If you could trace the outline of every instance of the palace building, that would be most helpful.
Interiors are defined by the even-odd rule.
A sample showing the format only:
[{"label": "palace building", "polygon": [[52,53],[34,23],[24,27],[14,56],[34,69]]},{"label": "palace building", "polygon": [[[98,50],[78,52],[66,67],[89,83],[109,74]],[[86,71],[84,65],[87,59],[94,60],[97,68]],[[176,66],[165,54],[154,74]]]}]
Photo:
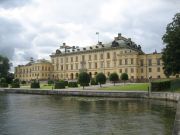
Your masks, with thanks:
[{"label": "palace building", "polygon": [[125,72],[128,74],[130,80],[134,81],[139,80],[145,80],[149,78],[150,75],[153,78],[165,78],[163,71],[163,64],[161,58],[162,54],[155,52],[151,54],[145,54],[142,50],[140,45],[136,45],[130,38],[126,38],[118,34],[119,35],[113,39],[115,40],[111,42],[104,45],[101,41],[96,45],[81,48],[73,46],[69,46],[64,43],[60,48],[50,55],[51,59],[51,63],[45,60],[41,60],[36,62],[31,62],[26,65],[15,67],[15,77],[21,80],[29,81],[32,79],[38,79],[42,80],[53,79],[65,79],[72,80],[77,79],[80,72],[84,71],[88,72],[91,77],[95,77],[96,73],[102,72],[108,77],[111,73],[115,72],[120,75]]},{"label": "palace building", "polygon": [[29,81],[34,79],[47,80],[49,79],[51,75],[53,70],[53,66],[52,66],[51,62],[48,61],[44,59],[39,60],[35,61],[34,62],[31,58],[31,61],[25,65],[20,65],[16,67],[15,68],[15,78],[17,78],[21,80],[22,81]]}]

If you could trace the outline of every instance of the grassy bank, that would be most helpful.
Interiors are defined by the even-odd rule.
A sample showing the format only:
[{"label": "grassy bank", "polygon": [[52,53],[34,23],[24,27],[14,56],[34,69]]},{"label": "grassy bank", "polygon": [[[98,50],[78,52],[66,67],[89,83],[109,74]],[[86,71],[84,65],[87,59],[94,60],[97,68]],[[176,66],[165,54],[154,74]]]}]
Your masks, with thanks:
[{"label": "grassy bank", "polygon": [[126,85],[121,84],[123,85],[111,86],[100,88],[98,89],[103,90],[115,90],[130,91],[147,91],[148,89],[149,83],[139,83],[135,84],[124,84]]}]

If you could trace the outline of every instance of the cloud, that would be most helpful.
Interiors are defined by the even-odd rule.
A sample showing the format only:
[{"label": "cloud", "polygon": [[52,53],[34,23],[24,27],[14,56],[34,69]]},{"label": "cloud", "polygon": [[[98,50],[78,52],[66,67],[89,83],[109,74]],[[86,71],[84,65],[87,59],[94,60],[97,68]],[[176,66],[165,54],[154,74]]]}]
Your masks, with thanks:
[{"label": "cloud", "polygon": [[23,6],[27,3],[31,1],[29,0],[0,0],[0,7],[7,8],[13,8],[21,6]]},{"label": "cloud", "polygon": [[156,49],[159,53],[163,47],[163,44],[161,38],[165,31],[166,25],[171,22],[175,13],[179,12],[180,6],[180,0],[157,0],[152,2],[151,0],[97,0],[99,1],[91,0],[79,0],[78,2],[73,0],[50,0],[52,1],[44,0],[0,0],[0,52],[9,57],[15,65],[27,62],[30,57],[34,57],[35,59],[44,58],[49,58],[49,55],[57,49],[64,42],[70,45],[86,46],[98,43],[97,42],[97,35],[94,34],[98,31],[100,34],[100,41],[104,42],[110,42],[118,33],[122,33],[125,37],[130,38],[138,44],[140,44],[146,53],[150,53]]}]

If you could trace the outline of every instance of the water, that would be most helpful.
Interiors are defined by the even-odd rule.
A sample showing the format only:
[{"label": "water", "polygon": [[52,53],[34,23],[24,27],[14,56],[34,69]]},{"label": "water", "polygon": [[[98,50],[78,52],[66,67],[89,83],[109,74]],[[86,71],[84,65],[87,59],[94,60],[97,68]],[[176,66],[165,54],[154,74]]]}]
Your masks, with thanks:
[{"label": "water", "polygon": [[176,104],[172,102],[168,102],[155,100],[151,100],[123,99],[103,98],[77,97],[66,97],[56,96],[34,95],[12,94],[0,94],[0,135],[170,135],[172,131],[173,124],[175,115],[175,110]]}]

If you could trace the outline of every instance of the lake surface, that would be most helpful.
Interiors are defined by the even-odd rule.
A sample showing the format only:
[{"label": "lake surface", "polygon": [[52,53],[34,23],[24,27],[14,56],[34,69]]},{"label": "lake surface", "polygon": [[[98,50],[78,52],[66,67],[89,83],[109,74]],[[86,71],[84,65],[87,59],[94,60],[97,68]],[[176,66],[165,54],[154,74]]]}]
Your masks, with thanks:
[{"label": "lake surface", "polygon": [[58,96],[36,95],[10,94],[0,94],[0,135],[170,135],[172,131],[173,124],[175,116],[176,107],[176,103],[156,100],[132,99],[104,98],[78,97],[64,97]]}]

